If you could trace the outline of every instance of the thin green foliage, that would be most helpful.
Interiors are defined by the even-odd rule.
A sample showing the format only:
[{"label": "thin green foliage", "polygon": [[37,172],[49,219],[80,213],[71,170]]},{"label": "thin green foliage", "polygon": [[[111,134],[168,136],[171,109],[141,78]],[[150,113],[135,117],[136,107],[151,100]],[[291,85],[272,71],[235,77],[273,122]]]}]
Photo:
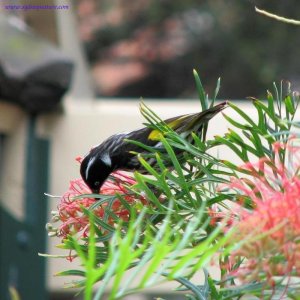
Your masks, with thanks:
[{"label": "thin green foliage", "polygon": [[[252,99],[253,106],[255,107],[257,116],[256,119],[250,117],[236,105],[232,103],[228,104],[238,115],[243,121],[237,121],[225,113],[224,117],[231,125],[239,130],[238,132],[231,129],[224,137],[216,136],[215,143],[226,145],[243,161],[248,162],[252,156],[259,158],[266,157],[273,159],[272,145],[277,141],[286,141],[292,133],[292,126],[295,125],[294,119],[300,100],[299,95],[292,92],[289,83],[281,82],[279,89],[276,84],[273,85],[275,98],[271,92],[267,91],[267,102],[257,99]],[[223,162],[232,168],[237,169],[231,162]],[[285,156],[283,152],[280,157],[282,163],[285,163]]]},{"label": "thin green foliage", "polygon": [[[244,162],[249,162],[252,156],[258,159],[264,157],[274,159],[272,144],[276,141],[283,141],[289,137],[299,102],[299,97],[281,83],[279,89],[275,84],[273,95],[268,91],[266,101],[251,99],[257,118],[250,118],[248,114],[233,103],[228,104],[239,117],[239,121],[225,112],[224,117],[232,127],[224,136],[217,136],[212,140],[206,140],[207,125],[203,129],[201,135],[192,134],[193,139],[189,141],[179,135],[160,119],[152,110],[142,103],[140,109],[142,114],[147,121],[146,125],[160,132],[161,147],[157,148],[147,146],[135,141],[129,141],[145,150],[137,156],[147,174],[134,173],[136,183],[128,187],[130,196],[145,197],[146,203],[136,205],[129,205],[124,197],[118,194],[112,196],[100,195],[95,196],[99,200],[88,209],[83,208],[83,212],[90,220],[89,238],[81,238],[71,235],[59,246],[75,253],[82,265],[82,269],[62,271],[61,276],[80,276],[79,280],[73,282],[72,286],[83,288],[85,300],[100,300],[109,288],[108,300],[121,299],[125,296],[168,281],[177,281],[180,285],[177,292],[186,292],[187,299],[207,299],[211,300],[238,299],[245,295],[261,296],[263,287],[268,285],[266,277],[260,281],[247,284],[236,284],[234,276],[228,276],[227,271],[220,267],[221,279],[212,278],[210,273],[203,268],[207,266],[218,257],[221,266],[228,264],[228,258],[231,252],[239,248],[241,244],[229,244],[233,230],[226,230],[226,218],[212,225],[210,212],[216,203],[226,211],[231,210],[228,201],[237,201],[239,195],[230,191],[219,191],[218,186],[229,181],[230,177],[249,175],[249,171],[242,170],[234,162],[215,157],[207,152],[213,147],[225,146],[229,148]],[[211,103],[198,75],[194,70],[194,75],[201,108],[206,109],[212,106],[221,87],[219,78]],[[130,218],[126,221],[119,219],[112,209],[114,201],[119,201],[130,213]],[[99,206],[103,206],[105,213],[102,219],[98,217],[92,211]],[[205,275],[204,282],[195,282],[195,275],[202,270]],[[284,281],[277,280],[276,291],[284,290]],[[245,199],[244,208],[253,209],[253,204],[249,199]],[[296,296],[295,289],[288,289],[291,298]],[[154,166],[148,162],[149,157],[157,162]],[[286,153],[282,152],[280,158],[284,162]],[[238,269],[242,262],[238,262],[232,267]],[[269,298],[271,291],[265,288],[266,294]],[[262,239],[261,235],[255,239]],[[83,198],[90,195],[81,195]]]},{"label": "thin green foliage", "polygon": [[[110,299],[117,299],[127,294],[164,281],[179,278],[191,278],[224,244],[225,236],[218,242],[218,237],[223,233],[217,227],[209,237],[206,230],[210,225],[206,205],[208,200],[213,199],[208,183],[218,178],[211,172],[220,161],[205,153],[210,144],[194,135],[194,143],[189,143],[170,128],[152,111],[142,103],[141,112],[147,121],[147,125],[163,133],[161,140],[162,144],[161,149],[155,149],[142,145],[135,141],[131,141],[145,149],[145,155],[140,155],[139,160],[149,175],[135,174],[137,183],[130,188],[133,195],[144,195],[149,204],[141,210],[136,207],[130,207],[120,195],[110,196],[98,195],[99,200],[89,209],[83,208],[83,212],[91,219],[90,235],[88,239],[84,239],[85,244],[71,235],[64,242],[64,248],[76,252],[82,263],[84,270],[70,270],[59,274],[64,275],[76,275],[85,277],[72,284],[84,287],[85,299],[91,298],[91,288],[96,282],[101,281],[100,287],[96,292],[95,299],[100,299],[105,291],[108,284],[112,284]],[[120,200],[131,213],[131,220],[119,223],[110,210],[115,199]],[[92,211],[100,205],[106,208],[103,220],[94,215]],[[150,156],[157,160],[157,168],[153,168],[145,159]],[[207,94],[202,100],[202,108],[206,110],[209,106]],[[131,287],[132,281],[139,273],[143,274],[135,287]],[[125,272],[133,268],[132,275],[126,281]],[[112,226],[107,220],[113,216],[117,226]],[[184,150],[184,155],[178,155],[175,149],[179,149]],[[220,86],[219,80],[215,93],[215,99]]]},{"label": "thin green foliage", "polygon": [[[109,243],[109,253],[106,261],[102,265],[97,264],[96,255],[96,242],[93,222],[91,217],[91,233],[86,251],[82,251],[82,248],[77,240],[73,240],[74,248],[78,254],[85,271],[62,272],[60,275],[76,275],[85,277],[85,281],[80,281],[74,286],[84,286],[84,294],[85,300],[90,299],[101,299],[105,292],[108,284],[112,283],[109,299],[120,299],[124,296],[165,281],[175,279],[179,281],[183,278],[190,278],[197,270],[206,265],[210,259],[224,244],[228,237],[223,237],[218,243],[214,244],[211,242],[216,239],[221,232],[220,227],[216,229],[209,239],[205,239],[197,244],[196,246],[192,246],[194,242],[193,235],[196,230],[205,230],[207,222],[199,228],[204,214],[204,207],[187,225],[183,233],[178,230],[183,224],[178,224],[178,227],[171,228],[172,211],[172,207],[170,206],[167,214],[157,232],[154,232],[150,225],[144,230],[142,230],[145,216],[145,211],[140,213],[136,220],[130,222],[125,235],[122,234],[122,226],[118,227]],[[92,287],[100,279],[102,283],[92,298]],[[132,273],[128,276],[126,272],[132,265],[136,266]],[[132,286],[133,279],[138,279],[136,283]],[[185,251],[185,255],[182,255],[182,251]]]}]

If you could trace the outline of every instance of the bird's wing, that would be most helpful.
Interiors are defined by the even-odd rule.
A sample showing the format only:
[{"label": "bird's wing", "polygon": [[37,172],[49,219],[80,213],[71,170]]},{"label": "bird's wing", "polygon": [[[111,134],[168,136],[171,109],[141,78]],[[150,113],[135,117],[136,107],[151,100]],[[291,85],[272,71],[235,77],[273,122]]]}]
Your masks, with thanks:
[{"label": "bird's wing", "polygon": [[152,129],[146,127],[141,129],[133,131],[129,133],[123,133],[114,135],[107,139],[101,146],[101,148],[108,152],[115,168],[126,169],[140,169],[140,164],[137,157],[136,157],[135,153],[141,153],[147,151],[139,146],[127,140],[136,141],[151,147],[156,145],[159,142],[148,140],[148,136]]},{"label": "bird's wing", "polygon": [[[159,130],[148,127],[144,127],[144,128],[133,131],[129,133],[124,133],[116,134],[110,137],[99,146],[95,150],[102,159],[108,161],[108,157],[111,161],[111,165],[117,168],[131,169],[139,167],[139,163],[135,153],[143,153],[147,151],[140,146],[128,141],[129,140],[137,141],[138,142],[151,147],[157,147],[157,149],[161,149],[161,138],[164,133]],[[226,102],[225,102],[199,113],[179,116],[163,121],[170,128],[180,134],[187,135],[194,131],[197,132],[201,129],[202,125],[208,122],[209,120],[226,106]]]},{"label": "bird's wing", "polygon": [[[190,132],[192,131],[197,132],[203,124],[205,124],[219,112],[227,106],[227,102],[225,101],[213,107],[199,113],[191,114],[184,115],[165,120],[164,123],[170,128],[180,134],[184,132]],[[148,138],[151,140],[156,141],[160,140],[163,133],[157,129],[153,129],[150,133]]]}]

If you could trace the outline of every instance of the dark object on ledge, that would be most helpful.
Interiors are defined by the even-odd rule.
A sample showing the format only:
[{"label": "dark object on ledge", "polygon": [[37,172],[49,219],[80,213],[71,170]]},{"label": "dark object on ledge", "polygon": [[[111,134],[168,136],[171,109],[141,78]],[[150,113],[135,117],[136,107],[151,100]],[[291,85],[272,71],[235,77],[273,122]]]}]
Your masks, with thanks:
[{"label": "dark object on ledge", "polygon": [[0,14],[0,40],[5,41],[0,44],[0,99],[14,103],[19,105],[29,112],[34,113],[46,112],[55,109],[60,102],[63,96],[70,86],[73,68],[73,62],[57,48],[47,41],[33,34],[23,22],[16,17],[7,17]]}]

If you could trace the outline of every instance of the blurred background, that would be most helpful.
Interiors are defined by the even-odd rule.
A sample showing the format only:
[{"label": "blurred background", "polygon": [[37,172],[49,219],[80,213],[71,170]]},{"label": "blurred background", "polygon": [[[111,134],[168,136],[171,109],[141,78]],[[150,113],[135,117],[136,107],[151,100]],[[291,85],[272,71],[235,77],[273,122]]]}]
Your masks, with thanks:
[{"label": "blurred background", "polygon": [[[97,96],[138,97],[181,98],[196,96],[191,70],[195,68],[199,71],[208,89],[213,90],[217,77],[222,77],[222,87],[220,98],[243,98],[247,96],[260,95],[273,80],[287,79],[299,86],[299,61],[297,57],[300,44],[299,27],[293,27],[257,15],[254,10],[254,5],[291,18],[299,18],[300,1],[249,1],[243,0],[223,1],[217,0],[199,1],[187,0],[161,1],[143,0],[134,2],[111,0],[103,1],[83,0],[76,3],[79,23],[79,32],[96,85]],[[116,78],[112,83],[110,75]]]},{"label": "blurred background", "polygon": [[[272,89],[272,81],[289,80],[294,90],[300,89],[299,67],[300,27],[278,22],[257,14],[254,6],[291,18],[299,19],[300,3],[296,0],[251,1],[241,0],[196,0],[141,0],[137,1],[115,0],[2,0],[0,4],[0,240],[0,298],[6,300],[10,299],[9,287],[18,292],[21,300],[40,300],[81,299],[81,295],[74,297],[74,291],[63,290],[62,286],[69,279],[52,276],[59,271],[75,267],[76,261],[71,264],[65,259],[47,259],[39,257],[38,253],[63,254],[55,245],[61,241],[57,238],[48,239],[45,224],[51,219],[50,211],[56,208],[58,200],[44,196],[44,192],[60,196],[67,190],[69,180],[80,177],[75,157],[85,154],[91,147],[116,132],[135,129],[141,126],[143,121],[138,110],[139,98],[144,97],[148,105],[163,118],[196,111],[200,109],[193,78],[192,70],[197,69],[208,93],[212,95],[218,77],[222,78],[219,99],[235,100],[252,114],[247,96],[265,97],[267,89]],[[159,295],[166,299],[177,299],[170,292],[170,286],[165,286],[133,299],[147,300]],[[210,126],[211,134],[221,134],[227,128],[224,119],[219,115]]]}]

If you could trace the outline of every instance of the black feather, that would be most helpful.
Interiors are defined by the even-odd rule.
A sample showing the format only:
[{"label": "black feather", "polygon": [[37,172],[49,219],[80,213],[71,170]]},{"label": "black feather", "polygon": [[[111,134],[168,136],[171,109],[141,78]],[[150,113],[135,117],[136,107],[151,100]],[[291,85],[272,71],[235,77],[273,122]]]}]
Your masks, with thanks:
[{"label": "black feather", "polygon": [[[143,169],[134,153],[141,153],[146,151],[139,146],[128,141],[130,139],[151,147],[158,147],[160,144],[159,140],[151,138],[157,129],[153,129],[149,127],[145,127],[128,133],[122,133],[113,135],[97,146],[92,149],[84,158],[81,164],[80,172],[83,179],[93,192],[99,192],[100,188],[109,175],[114,171],[118,169],[127,170],[137,170],[142,171]],[[163,121],[166,124],[173,130],[184,137],[191,137],[192,132],[198,133],[201,132],[203,125],[208,123],[208,121],[227,106],[227,102],[222,103],[202,112],[188,115],[179,116]]]}]

